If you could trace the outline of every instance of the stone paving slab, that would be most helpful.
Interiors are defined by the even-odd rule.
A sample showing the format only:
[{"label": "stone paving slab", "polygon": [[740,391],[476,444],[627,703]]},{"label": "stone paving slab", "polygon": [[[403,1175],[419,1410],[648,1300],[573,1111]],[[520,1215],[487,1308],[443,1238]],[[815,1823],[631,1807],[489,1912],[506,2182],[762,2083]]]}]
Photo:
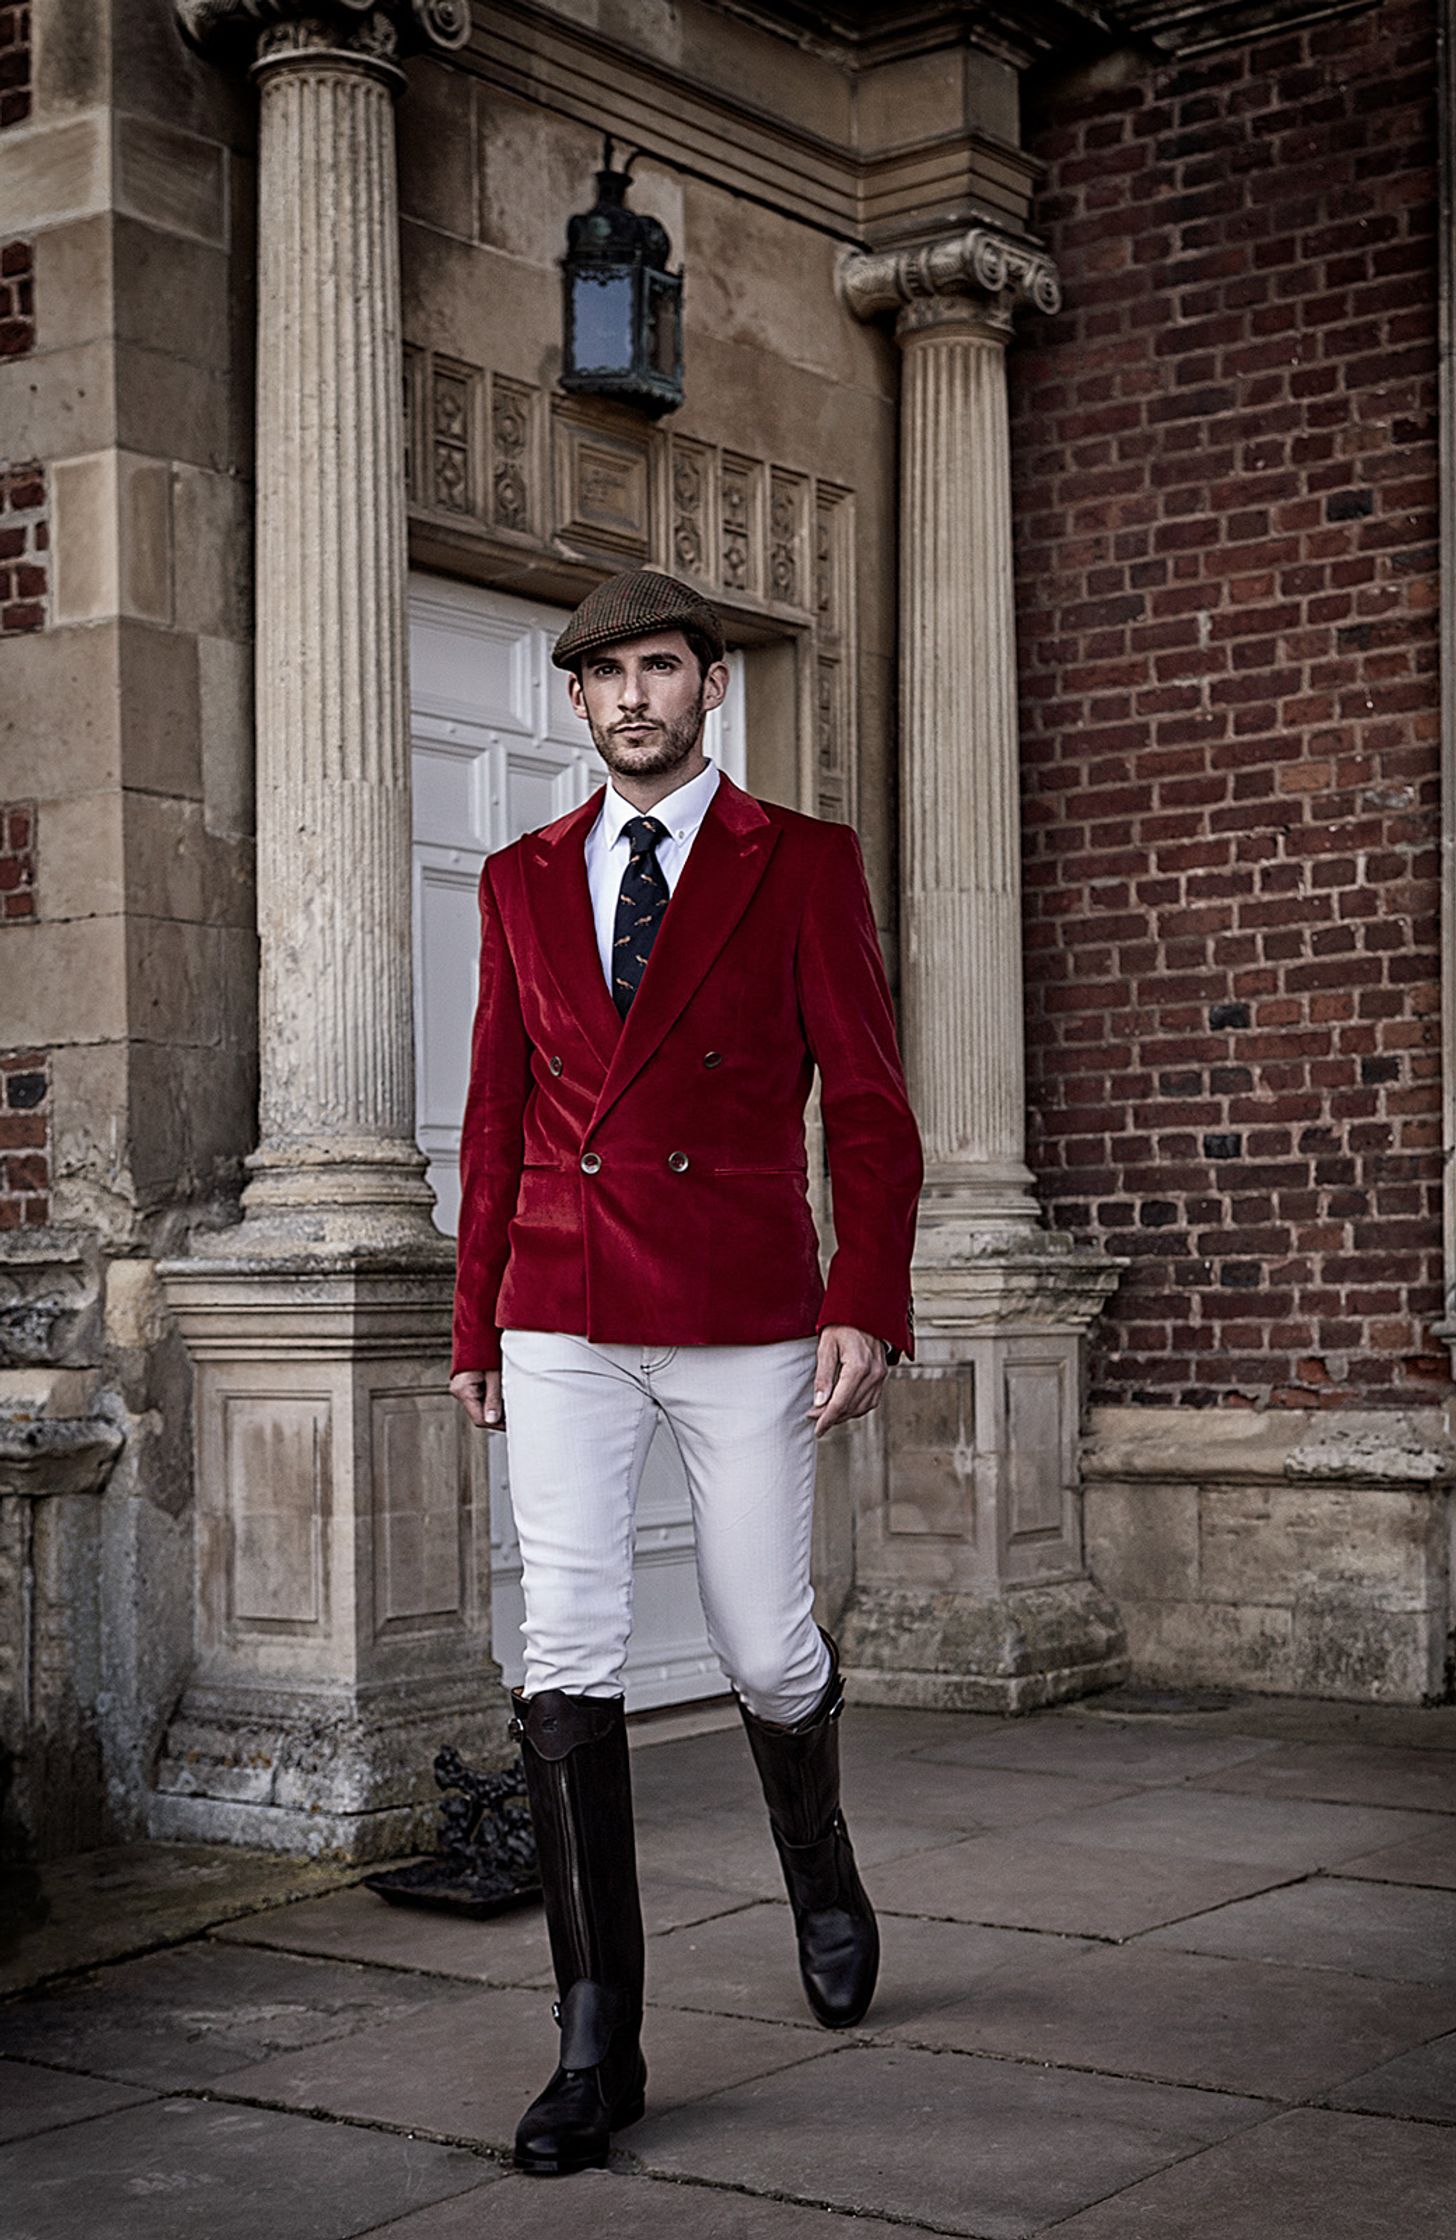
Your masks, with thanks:
[{"label": "stone paving slab", "polygon": [[1301,1874],[1328,1867],[1379,1845],[1429,1832],[1429,1822],[1418,1813],[1369,1807],[1238,1795],[1201,1788],[1182,1787],[1142,1791],[1114,1802],[1060,1815],[1046,1830],[1057,1842],[1124,1851],[1150,1850],[1165,1855],[1258,1866],[1286,1874]]},{"label": "stone paving slab", "polygon": [[1246,1794],[1340,1802],[1346,1804],[1410,1809],[1456,1815],[1456,1755],[1422,1749],[1379,1747],[1371,1744],[1298,1742],[1275,1746],[1235,1765],[1199,1775],[1199,1785]]},{"label": "stone paving slab", "polygon": [[[651,1940],[648,1949],[649,1995],[656,2004],[802,2024],[808,2017],[799,1978],[791,1917],[787,1905],[764,1905]],[[928,1921],[880,1912],[882,1956],[879,1988],[864,2027],[879,2030],[968,1996],[990,1975],[1059,1965],[1090,1948],[1085,1942],[1003,1929]]]},{"label": "stone paving slab", "polygon": [[[548,2079],[556,2063],[558,2041],[547,1995],[528,1991],[492,1990],[334,2042],[235,2070],[213,2080],[217,2093],[424,2133],[500,2151],[510,2148],[520,2114]],[[669,2009],[650,2009],[644,2027],[650,2107],[669,2107],[822,2054],[829,2040],[816,2025],[778,2026],[714,2015],[685,2015]]]},{"label": "stone paving slab", "polygon": [[1104,1939],[1122,1939],[1268,1887],[1285,1878],[1280,1869],[1164,1854],[1152,1848],[1133,1852],[1059,1843],[1060,1822],[1054,1821],[1004,1835],[976,1838],[878,1867],[868,1879],[876,1906],[902,1913]]},{"label": "stone paving slab", "polygon": [[913,1751],[916,1762],[973,1767],[993,1766],[1138,1786],[1178,1782],[1247,1764],[1278,1748],[1274,1741],[1253,1736],[1209,1734],[1192,1727],[1137,1721],[1116,1722],[1069,1714],[1030,1721],[982,1721],[963,1732],[958,1728]]},{"label": "stone paving slab", "polygon": [[1340,1862],[1341,1876],[1456,1889],[1456,1822],[1443,1817],[1430,1826],[1429,1832]]},{"label": "stone paving slab", "polygon": [[[542,1907],[538,1900],[481,1921],[467,1921],[440,1912],[394,1905],[359,1887],[258,1915],[215,1932],[219,1942],[257,1945],[444,1975],[484,1984],[519,1985],[545,1981],[551,1969]],[[642,1880],[643,1914],[648,1934],[726,1914],[755,1902],[749,1894],[652,1876]]]},{"label": "stone paving slab", "polygon": [[1456,1893],[1324,1877],[1314,1877],[1147,1934],[1144,1944],[1418,1983],[1456,1984]]},{"label": "stone paving slab", "polygon": [[857,1847],[872,1830],[898,1834],[904,1827],[937,1828],[937,1841],[943,1842],[949,1832],[980,1833],[1034,1823],[1065,1812],[1113,1801],[1135,1787],[1125,1779],[1081,1779],[1049,1771],[948,1763],[941,1759],[907,1754],[844,1770],[842,1782],[843,1807]]},{"label": "stone paving slab", "polygon": [[[1382,1747],[1456,1751],[1456,1703],[1430,1706],[1389,1705],[1249,1693],[1228,1702],[1206,1697],[1193,1717],[1200,1733],[1291,1741],[1370,1743]],[[1107,1719],[1118,1724],[1185,1726],[1191,1722],[1185,1711],[1172,1718],[1139,1716],[1129,1722],[1121,1707],[1121,1691],[1110,1692],[1045,1715],[1049,1720],[1066,1716]]]},{"label": "stone paving slab", "polygon": [[187,2099],[157,2100],[0,2149],[0,2199],[4,2199],[5,2240],[261,2240],[347,2240],[431,2201],[480,2184],[481,2160],[465,2151],[356,2128],[313,2123],[295,2116]]},{"label": "stone paving slab", "polygon": [[209,1927],[294,1897],[317,1894],[356,1879],[362,1870],[208,1846],[137,1844],[85,1853],[73,1859],[44,1864],[35,1870],[49,1916],[0,1952],[0,1997],[61,1973],[77,1971],[196,1935]]},{"label": "stone paving slab", "polygon": [[105,1970],[85,1983],[0,2009],[0,2052],[165,2090],[198,2087],[248,2064],[432,2009],[451,2009],[473,1993],[447,1980],[244,1948],[198,1943]]},{"label": "stone paving slab", "polygon": [[10,2060],[0,2060],[0,2142],[23,2138],[76,2123],[151,2098],[145,2091],[112,2081],[63,2073]]},{"label": "stone paving slab", "polygon": [[587,2240],[720,2240],[905,2240],[905,2225],[784,2203],[680,2182],[594,2171],[577,2174],[569,2183],[545,2183],[512,2175],[480,2194],[462,2195],[391,2225],[379,2240]]},{"label": "stone paving slab", "polygon": [[1452,2200],[1456,2200],[1456,2134],[1430,2125],[1385,2123],[1357,2116],[1298,2110],[1224,2142],[1057,2226],[1055,2240],[1405,2240],[1449,2230]]},{"label": "stone paving slab", "polygon": [[1456,2033],[1451,2033],[1349,2080],[1326,2097],[1333,2106],[1409,2119],[1456,2123]]},{"label": "stone paving slab", "polygon": [[1328,1976],[1318,1971],[1159,1950],[1141,1943],[1119,1950],[1095,1950],[1059,1971],[991,1979],[974,1997],[893,2032],[903,2040],[1284,2100],[1327,2092],[1350,2077],[1456,2026],[1456,1990]]},{"label": "stone paving slab", "polygon": [[[731,1812],[703,1812],[639,1824],[637,1849],[643,1875],[671,1877],[702,1887],[731,1889],[765,1899],[784,1895],[783,1874],[770,1837],[767,1819],[761,1808],[751,1817]],[[948,1831],[944,1824],[914,1823],[856,1815],[845,1800],[858,1863],[865,1869],[946,1843]]]},{"label": "stone paving slab", "polygon": [[1017,2240],[1102,2195],[1267,2113],[1263,2103],[1111,2078],[916,2051],[852,2045],[814,2062],[654,2118],[622,2136],[629,2160],[652,2173],[685,2176],[877,2215],[980,2240]]}]

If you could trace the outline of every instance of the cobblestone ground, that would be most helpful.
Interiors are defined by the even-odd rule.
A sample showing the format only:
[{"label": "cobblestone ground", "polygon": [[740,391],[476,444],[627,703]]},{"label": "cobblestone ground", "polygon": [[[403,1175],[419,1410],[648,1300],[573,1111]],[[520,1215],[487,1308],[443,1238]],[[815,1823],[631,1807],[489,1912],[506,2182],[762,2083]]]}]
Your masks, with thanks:
[{"label": "cobblestone ground", "polygon": [[634,1758],[649,1946],[649,2113],[622,2137],[609,2172],[550,2182],[512,2175],[507,2158],[514,2121],[553,2063],[544,1931],[537,1909],[473,1925],[395,1909],[321,1871],[201,1852],[102,1855],[53,1874],[54,1921],[9,1955],[49,1979],[0,2008],[0,2197],[7,2240],[563,2240],[829,2240],[921,2232],[1101,2240],[1356,2240],[1447,2229],[1456,2192],[1456,1714],[1246,1701],[1219,1707],[1116,1698],[1023,1720],[851,1709],[844,1721],[847,1810],[885,1935],[881,1989],[864,2028],[834,2037],[811,2024],[797,1992],[787,1911],[737,1723],[663,1742],[645,1729]]}]

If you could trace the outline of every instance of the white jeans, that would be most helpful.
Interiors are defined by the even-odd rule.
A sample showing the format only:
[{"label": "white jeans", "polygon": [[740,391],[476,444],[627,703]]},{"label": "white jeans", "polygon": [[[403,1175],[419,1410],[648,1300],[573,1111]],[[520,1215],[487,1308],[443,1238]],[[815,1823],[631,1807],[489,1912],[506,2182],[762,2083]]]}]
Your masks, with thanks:
[{"label": "white jeans", "polygon": [[512,1505],[523,1564],[526,1696],[551,1688],[587,1695],[618,1695],[632,1625],[634,1502],[658,1415],[665,1418],[681,1455],[691,1496],[699,1590],[711,1647],[751,1712],[791,1725],[812,1712],[829,1677],[829,1654],[813,1620],[810,1563],[816,1446],[811,1406],[818,1340],[813,1335],[769,1344],[667,1347],[597,1342],[569,1334],[507,1329],[502,1335],[503,1385]]}]

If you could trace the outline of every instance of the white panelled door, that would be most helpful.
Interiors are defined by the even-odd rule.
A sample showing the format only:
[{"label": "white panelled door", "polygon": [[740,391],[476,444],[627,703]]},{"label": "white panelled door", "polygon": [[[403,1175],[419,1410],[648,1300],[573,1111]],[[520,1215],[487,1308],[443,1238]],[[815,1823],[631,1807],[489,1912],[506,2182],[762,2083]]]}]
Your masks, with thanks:
[{"label": "white panelled door", "polygon": [[[414,966],[419,1138],[437,1200],[436,1222],[453,1236],[458,1220],[460,1124],[466,1092],[478,953],[477,885],[484,856],[579,804],[605,775],[585,727],[572,713],[563,676],[550,664],[549,651],[567,611],[417,573],[410,582],[414,845]],[[638,1505],[633,1638],[626,1678],[628,1708],[645,1708],[720,1692],[725,1682],[707,1644],[696,1590],[688,1490],[672,1437],[660,1424],[649,1453]],[[519,1684],[522,1672],[520,1562],[511,1519],[504,1439],[491,1437],[488,1446],[491,1473],[493,1640],[507,1684]],[[734,661],[728,701],[709,721],[707,750],[740,784],[746,779],[741,670]]]}]

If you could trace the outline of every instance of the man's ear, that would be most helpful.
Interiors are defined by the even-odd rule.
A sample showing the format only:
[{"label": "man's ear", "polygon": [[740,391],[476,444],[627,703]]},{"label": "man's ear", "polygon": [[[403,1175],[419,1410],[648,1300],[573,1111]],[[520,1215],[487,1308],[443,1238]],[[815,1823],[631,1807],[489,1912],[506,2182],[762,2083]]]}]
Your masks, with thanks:
[{"label": "man's ear", "polygon": [[588,711],[578,672],[574,670],[567,673],[566,681],[568,694],[574,713],[583,721],[587,720]]},{"label": "man's ear", "polygon": [[710,711],[719,707],[725,699],[729,684],[729,670],[726,662],[721,661],[712,663],[705,674],[703,686],[704,711]]}]

